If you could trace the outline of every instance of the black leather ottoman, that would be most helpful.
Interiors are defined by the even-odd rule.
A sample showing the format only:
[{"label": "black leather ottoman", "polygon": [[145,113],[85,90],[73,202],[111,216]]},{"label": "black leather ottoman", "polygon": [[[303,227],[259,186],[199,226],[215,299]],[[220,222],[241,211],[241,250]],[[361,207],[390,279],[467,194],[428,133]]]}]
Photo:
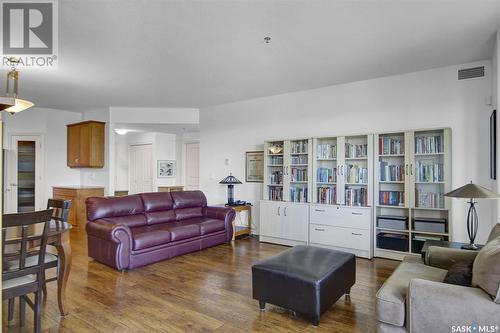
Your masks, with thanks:
[{"label": "black leather ottoman", "polygon": [[272,257],[261,261],[252,266],[253,298],[259,301],[260,310],[264,310],[266,302],[300,313],[312,319],[313,325],[318,326],[321,314],[331,307],[342,295],[350,293],[350,288],[355,284],[355,256],[349,253],[310,246],[296,246]]}]

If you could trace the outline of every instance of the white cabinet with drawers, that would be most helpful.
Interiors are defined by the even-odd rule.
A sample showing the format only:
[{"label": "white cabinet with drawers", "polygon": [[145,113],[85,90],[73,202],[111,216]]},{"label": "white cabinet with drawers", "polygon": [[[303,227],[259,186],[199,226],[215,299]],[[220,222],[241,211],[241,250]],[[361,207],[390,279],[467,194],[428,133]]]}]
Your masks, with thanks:
[{"label": "white cabinet with drawers", "polygon": [[317,246],[327,247],[353,253],[359,256],[369,258],[373,258],[372,245],[371,207],[353,207],[310,204],[310,213],[309,244]]},{"label": "white cabinet with drawers", "polygon": [[302,244],[307,244],[308,240],[309,216],[309,205],[306,203],[297,203],[270,201],[264,200],[260,202],[260,241],[292,246]]}]

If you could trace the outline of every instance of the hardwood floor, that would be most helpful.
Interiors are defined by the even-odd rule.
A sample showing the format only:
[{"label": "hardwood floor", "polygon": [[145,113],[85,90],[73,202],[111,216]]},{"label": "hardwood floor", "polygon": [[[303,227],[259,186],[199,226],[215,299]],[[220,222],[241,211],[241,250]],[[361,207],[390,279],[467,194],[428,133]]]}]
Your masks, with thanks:
[{"label": "hardwood floor", "polygon": [[[259,242],[255,239],[238,240],[229,245],[223,245],[122,273],[92,260],[87,257],[86,236],[72,230],[73,263],[67,290],[68,317],[60,317],[57,307],[55,282],[49,284],[48,298],[44,306],[42,316],[42,328],[44,332],[250,332],[336,332],[340,333],[359,332],[367,333],[376,331],[375,304],[375,293],[397,265],[397,261],[378,259],[371,260],[357,259],[357,281],[351,292],[350,302],[342,298],[322,316],[319,328],[314,328],[308,319],[300,316],[294,317],[291,312],[268,304],[265,312],[258,311],[258,302],[252,299],[251,280],[251,265],[258,260],[283,251],[286,247]],[[13,321],[8,324],[6,320],[6,302],[3,303],[2,332],[19,332],[17,310]],[[32,332],[32,312],[28,308],[25,332]]]}]

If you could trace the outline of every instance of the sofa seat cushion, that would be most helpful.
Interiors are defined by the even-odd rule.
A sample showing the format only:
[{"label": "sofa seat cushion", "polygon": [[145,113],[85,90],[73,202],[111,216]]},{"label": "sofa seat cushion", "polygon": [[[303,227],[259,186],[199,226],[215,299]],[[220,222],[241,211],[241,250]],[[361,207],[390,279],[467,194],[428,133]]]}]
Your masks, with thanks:
[{"label": "sofa seat cushion", "polygon": [[205,235],[216,232],[225,230],[225,224],[223,220],[216,219],[204,218],[199,223],[201,230],[201,235]]},{"label": "sofa seat cushion", "polygon": [[167,243],[171,241],[171,235],[169,231],[165,229],[164,225],[158,225],[154,226],[147,226],[131,228],[132,235],[133,241],[133,250],[140,250],[151,247]]},{"label": "sofa seat cushion", "polygon": [[181,222],[166,223],[162,228],[170,233],[172,243],[173,242],[182,240],[201,236],[201,231],[200,224],[197,222],[185,221]]},{"label": "sofa seat cushion", "polygon": [[405,322],[405,314],[406,310],[405,303],[407,291],[410,280],[416,278],[438,282],[442,282],[447,274],[446,270],[426,265],[420,258],[412,256],[407,256],[389,278],[385,282],[376,294],[376,312],[379,321],[385,323],[398,326],[404,326]]}]

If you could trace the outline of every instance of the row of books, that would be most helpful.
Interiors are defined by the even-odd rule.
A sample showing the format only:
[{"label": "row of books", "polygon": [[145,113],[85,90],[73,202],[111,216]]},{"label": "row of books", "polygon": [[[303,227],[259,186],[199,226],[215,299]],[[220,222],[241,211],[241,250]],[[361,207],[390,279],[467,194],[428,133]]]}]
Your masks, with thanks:
[{"label": "row of books", "polygon": [[308,180],[307,173],[307,169],[291,168],[291,181],[306,181]]},{"label": "row of books", "polygon": [[434,136],[419,136],[415,138],[415,153],[420,154],[426,154],[439,153],[443,152],[443,137],[439,135]]},{"label": "row of books", "polygon": [[379,191],[379,205],[396,206],[404,206],[404,192],[402,191]]},{"label": "row of books", "polygon": [[444,181],[444,167],[442,163],[434,163],[434,161],[426,162],[422,161],[418,161],[417,164],[416,174],[416,178],[418,182],[440,182]]},{"label": "row of books", "polygon": [[321,167],[317,169],[317,181],[321,183],[333,183],[337,181],[337,168],[327,168]]},{"label": "row of books", "polygon": [[346,188],[345,191],[345,203],[346,205],[355,206],[367,206],[368,200],[368,192],[366,188]]},{"label": "row of books", "polygon": [[283,163],[283,156],[269,156],[269,165],[282,165]]},{"label": "row of books", "polygon": [[396,139],[388,137],[380,136],[379,139],[379,155],[385,155],[404,154],[404,144],[403,140],[399,139]]},{"label": "row of books", "polygon": [[306,155],[294,155],[296,156],[291,156],[291,164],[308,164],[308,156]]},{"label": "row of books", "polygon": [[323,204],[334,204],[337,202],[336,193],[336,188],[335,186],[333,187],[318,187],[317,190],[317,199],[318,203]]},{"label": "row of books", "polygon": [[398,165],[388,164],[388,162],[382,161],[379,162],[380,170],[380,181],[404,181],[404,166],[402,165]]},{"label": "row of books", "polygon": [[444,208],[444,197],[443,193],[437,192],[429,192],[421,190],[416,190],[416,203],[417,207],[424,208]]},{"label": "row of books", "polygon": [[345,146],[345,156],[348,158],[363,158],[367,156],[368,145],[366,144],[354,144],[346,143]]},{"label": "row of books", "polygon": [[335,144],[330,144],[324,143],[326,144],[318,144],[317,147],[317,158],[320,159],[332,159],[337,157],[337,148]]},{"label": "row of books", "polygon": [[303,153],[307,153],[308,140],[304,140],[302,141],[295,141],[291,142],[291,153],[294,154]]},{"label": "row of books", "polygon": [[281,187],[269,187],[268,190],[269,200],[280,201],[284,200],[283,199],[283,188]]},{"label": "row of books", "polygon": [[291,187],[290,190],[290,201],[293,202],[307,202],[307,187]]},{"label": "row of books", "polygon": [[346,164],[346,182],[351,183],[357,183],[364,184],[368,183],[368,169],[366,168],[361,167],[357,165]]},{"label": "row of books", "polygon": [[270,184],[277,185],[279,185],[283,183],[283,172],[281,171],[275,171],[269,174],[269,180]]}]

